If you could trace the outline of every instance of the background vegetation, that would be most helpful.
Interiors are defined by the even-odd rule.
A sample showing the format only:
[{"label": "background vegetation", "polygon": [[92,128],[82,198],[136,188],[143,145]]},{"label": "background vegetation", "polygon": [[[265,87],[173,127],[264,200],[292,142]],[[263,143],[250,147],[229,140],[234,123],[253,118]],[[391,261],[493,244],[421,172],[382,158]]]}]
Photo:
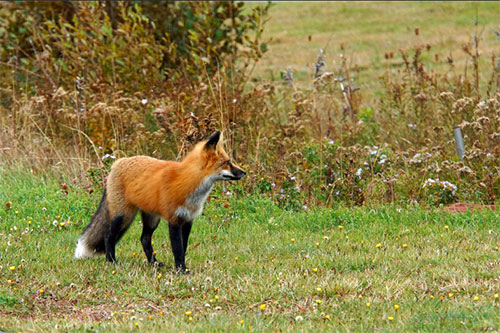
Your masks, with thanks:
[{"label": "background vegetation", "polygon": [[[494,3],[466,4],[441,4],[431,8],[428,4],[394,5],[404,13],[420,9],[423,17],[398,29],[399,21],[383,25],[361,20],[355,33],[346,34],[350,22],[367,10],[362,5],[329,4],[326,9],[338,18],[338,25],[326,25],[318,35],[311,33],[330,16],[315,15],[313,4],[302,4],[316,21],[290,25],[289,33],[279,32],[278,27],[288,29],[284,22],[271,20],[270,27],[277,40],[270,43],[280,52],[284,36],[303,38],[303,43],[324,43],[322,50],[313,45],[317,56],[311,59],[297,58],[307,53],[292,41],[290,64],[285,53],[279,55],[283,70],[278,74],[272,53],[260,60],[268,48],[269,40],[263,33],[269,7],[263,4],[246,7],[241,3],[118,3],[102,1],[67,3],[4,3],[1,8],[1,132],[4,160],[23,160],[31,167],[44,169],[48,165],[72,166],[72,174],[90,174],[97,182],[107,169],[101,158],[145,154],[168,159],[180,158],[193,144],[218,128],[226,129],[229,151],[251,172],[242,190],[263,193],[288,209],[300,209],[308,205],[369,205],[383,203],[438,205],[462,200],[494,204],[500,192],[499,160],[500,114],[498,89],[500,68],[495,49],[498,44]],[[455,10],[461,13],[453,20],[460,29],[447,38],[436,39],[430,29],[449,32],[449,25],[434,23],[433,18]],[[452,131],[457,125],[463,129],[467,153],[462,162],[457,158]],[[400,41],[404,35],[407,39],[401,48],[387,41],[389,48],[383,52],[373,36],[382,32],[385,39]],[[274,12],[277,17],[292,16],[299,4],[279,5]],[[292,67],[302,60],[301,68],[309,64],[309,73]],[[374,60],[366,64],[370,53]],[[379,9],[378,4],[365,4]]]}]

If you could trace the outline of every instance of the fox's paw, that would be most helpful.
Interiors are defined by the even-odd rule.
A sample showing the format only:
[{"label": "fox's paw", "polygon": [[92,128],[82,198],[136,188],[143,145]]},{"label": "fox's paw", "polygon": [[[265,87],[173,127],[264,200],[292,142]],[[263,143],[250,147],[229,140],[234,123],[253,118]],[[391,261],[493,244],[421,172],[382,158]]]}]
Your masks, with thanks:
[{"label": "fox's paw", "polygon": [[191,274],[191,271],[188,269],[184,267],[185,268],[179,267],[177,268],[176,269],[176,274],[180,275],[183,274],[181,275],[187,274]]},{"label": "fox's paw", "polygon": [[150,264],[154,267],[164,267],[165,265],[164,263],[157,261],[155,261]]}]

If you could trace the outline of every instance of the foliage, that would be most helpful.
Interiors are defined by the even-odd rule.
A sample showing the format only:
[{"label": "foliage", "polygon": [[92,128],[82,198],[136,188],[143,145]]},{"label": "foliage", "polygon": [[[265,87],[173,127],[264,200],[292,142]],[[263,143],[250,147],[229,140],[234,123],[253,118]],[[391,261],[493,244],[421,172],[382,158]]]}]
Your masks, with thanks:
[{"label": "foliage", "polygon": [[114,86],[114,90],[145,91],[165,76],[182,80],[188,74],[193,81],[206,73],[213,73],[222,66],[243,59],[246,66],[253,60],[260,58],[267,47],[261,40],[265,15],[270,6],[257,6],[245,14],[242,3],[226,2],[135,2],[89,1],[91,2],[29,3],[4,3],[0,9],[1,22],[0,27],[0,60],[14,66],[19,66],[51,83],[53,89],[62,86],[67,89],[73,85],[77,76],[96,85],[94,90],[100,90],[102,84]]},{"label": "foliage", "polygon": [[257,6],[245,11],[243,2],[224,1],[208,2],[185,1],[169,3],[161,2],[147,2],[141,3],[144,13],[151,21],[155,28],[154,32],[155,38],[168,50],[163,57],[163,66],[170,69],[176,75],[181,76],[188,75],[196,77],[205,71],[212,73],[223,64],[235,62],[237,58],[248,65],[251,60],[258,60],[267,49],[266,44],[262,42],[263,27],[269,6]]},{"label": "foliage", "polygon": [[[28,112],[13,118],[15,131],[37,132],[49,138],[60,138],[77,146],[92,144],[93,148],[102,147],[105,153],[124,150],[138,153],[145,150],[173,158],[183,146],[192,142],[191,133],[201,130],[194,139],[199,139],[214,127],[216,108],[234,104],[224,123],[215,125],[226,127],[228,123],[241,124],[234,110],[236,103],[213,99],[214,93],[232,101],[239,97],[248,78],[249,65],[260,57],[266,48],[261,35],[268,6],[256,6],[244,13],[243,3],[223,2],[97,2],[33,3],[26,4],[4,3],[0,9],[0,17],[5,17],[0,26],[1,56],[7,87],[1,97],[5,109],[22,108]],[[221,70],[224,74],[223,89],[231,89],[231,96],[208,87],[206,80],[216,83],[220,79]]]},{"label": "foliage", "polygon": [[[493,54],[490,72],[479,72],[480,44],[476,35],[473,42],[462,46],[469,59],[462,70],[451,58],[431,54],[432,45],[420,42],[399,52],[388,52],[382,65],[388,68],[380,83],[382,90],[376,99],[365,100],[366,93],[355,85],[360,70],[346,55],[345,45],[340,45],[340,62],[331,69],[323,52],[318,55],[310,86],[299,88],[293,80],[294,69],[283,72],[284,82],[262,82],[252,79],[252,67],[265,49],[262,33],[268,6],[245,10],[245,6],[228,2],[125,3],[99,2],[43,4],[2,4],[0,16],[9,18],[1,22],[3,88],[0,92],[1,137],[13,147],[6,154],[17,152],[54,157],[57,163],[64,164],[67,151],[86,161],[84,170],[94,182],[101,182],[107,172],[101,157],[143,154],[166,159],[179,159],[197,142],[216,129],[224,129],[228,150],[249,172],[243,187],[244,191],[261,193],[287,209],[300,210],[316,205],[377,205],[382,203],[433,206],[460,201],[495,203],[500,195],[500,148],[498,144],[500,120],[499,68],[497,58]],[[462,162],[456,154],[452,130],[456,125],[463,129],[466,154]],[[449,67],[444,70],[433,69],[436,63]],[[62,15],[53,15],[56,8]]]}]

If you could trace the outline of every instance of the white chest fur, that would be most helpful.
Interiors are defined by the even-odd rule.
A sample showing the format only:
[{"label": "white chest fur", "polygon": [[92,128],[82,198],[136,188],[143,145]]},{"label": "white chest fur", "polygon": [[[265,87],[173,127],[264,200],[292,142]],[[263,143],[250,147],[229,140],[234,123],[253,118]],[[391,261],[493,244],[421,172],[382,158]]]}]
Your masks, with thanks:
[{"label": "white chest fur", "polygon": [[205,178],[202,182],[188,197],[183,205],[178,207],[175,212],[175,215],[187,221],[192,221],[198,216],[202,213],[205,202],[214,184],[217,179],[217,175],[213,175]]}]

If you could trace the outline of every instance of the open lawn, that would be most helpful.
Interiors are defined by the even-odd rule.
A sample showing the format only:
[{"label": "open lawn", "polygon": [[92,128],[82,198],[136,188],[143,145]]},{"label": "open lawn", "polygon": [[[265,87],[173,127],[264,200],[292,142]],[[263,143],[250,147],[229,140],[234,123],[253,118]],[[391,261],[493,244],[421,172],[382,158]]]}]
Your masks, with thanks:
[{"label": "open lawn", "polygon": [[118,265],[105,263],[103,257],[80,261],[72,259],[76,239],[98,204],[100,193],[89,193],[85,183],[67,181],[67,195],[54,177],[39,177],[3,170],[0,194],[0,330],[13,332],[69,330],[127,331],[136,328],[141,331],[190,330],[218,331],[225,330],[257,331],[306,329],[432,331],[500,329],[500,277],[499,246],[500,214],[494,212],[454,215],[437,211],[383,207],[376,209],[311,209],[300,212],[287,212],[276,207],[265,196],[255,195],[243,196],[235,187],[230,195],[224,194],[218,186],[203,216],[195,223],[188,251],[188,265],[193,272],[189,275],[177,275],[173,272],[167,224],[160,224],[154,239],[159,259],[166,262],[167,266],[159,269],[148,266],[139,241],[140,223],[136,222],[117,247]]}]

